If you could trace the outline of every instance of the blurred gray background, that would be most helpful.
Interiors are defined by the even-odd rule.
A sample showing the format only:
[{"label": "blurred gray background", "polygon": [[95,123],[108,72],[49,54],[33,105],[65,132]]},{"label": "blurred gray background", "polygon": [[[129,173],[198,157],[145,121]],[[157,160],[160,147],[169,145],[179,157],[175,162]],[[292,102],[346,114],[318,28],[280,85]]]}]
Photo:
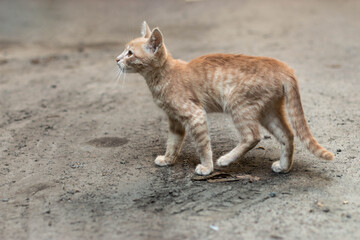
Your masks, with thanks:
[{"label": "blurred gray background", "polygon": [[[360,104],[360,1],[305,1],[266,0],[140,1],[0,0],[0,239],[264,239],[360,239],[360,198],[359,191],[360,165],[359,160]],[[153,162],[156,156],[164,153],[168,127],[166,117],[155,105],[145,82],[140,75],[128,74],[125,78],[117,79],[118,69],[114,61],[126,42],[140,35],[140,26],[145,19],[151,27],[159,27],[164,34],[165,42],[173,57],[188,60],[203,54],[221,52],[274,57],[288,63],[298,76],[305,113],[314,136],[324,146],[336,154],[336,159],[331,162],[322,161],[312,156],[298,140],[295,144],[295,165],[290,174],[274,174],[270,168],[272,162],[279,159],[280,147],[274,138],[266,138],[244,157],[224,170],[229,173],[259,177],[259,181],[242,181],[218,183],[192,181],[195,166],[199,161],[190,138],[187,138],[177,165],[166,168],[157,168]],[[209,115],[214,160],[234,147],[238,139],[229,118],[220,114]]]}]

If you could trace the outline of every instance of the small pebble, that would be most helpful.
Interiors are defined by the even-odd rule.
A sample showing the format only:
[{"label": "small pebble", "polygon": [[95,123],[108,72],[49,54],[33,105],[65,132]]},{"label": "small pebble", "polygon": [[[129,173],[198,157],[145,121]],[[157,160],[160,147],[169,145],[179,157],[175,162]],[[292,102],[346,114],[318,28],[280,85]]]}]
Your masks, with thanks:
[{"label": "small pebble", "polygon": [[271,197],[276,197],[276,193],[272,192],[268,195]]},{"label": "small pebble", "polygon": [[2,202],[8,202],[10,200],[6,198],[4,198],[3,200],[2,198]]},{"label": "small pebble", "polygon": [[169,194],[173,197],[178,197],[179,195],[179,193],[177,192],[169,192]]},{"label": "small pebble", "polygon": [[175,202],[176,204],[180,204],[184,202],[184,200],[180,198],[175,198]]},{"label": "small pebble", "polygon": [[142,167],[143,166],[140,165],[136,166],[136,169],[141,169]]},{"label": "small pebble", "polygon": [[265,134],[264,139],[271,139],[271,136],[267,135],[266,136]]},{"label": "small pebble", "polygon": [[32,59],[30,60],[31,64],[39,64],[40,62],[40,60],[38,59]]},{"label": "small pebble", "polygon": [[342,150],[340,149],[335,150],[339,153],[340,152],[342,152]]},{"label": "small pebble", "polygon": [[330,211],[330,209],[326,207],[323,209],[323,212],[327,212],[326,213]]},{"label": "small pebble", "polygon": [[159,212],[163,210],[163,207],[156,207],[154,210],[157,212]]},{"label": "small pebble", "polygon": [[351,215],[350,214],[346,214],[346,217],[350,219],[351,217]]},{"label": "small pebble", "polygon": [[214,225],[210,225],[210,228],[215,231],[218,231],[219,229],[219,227]]}]

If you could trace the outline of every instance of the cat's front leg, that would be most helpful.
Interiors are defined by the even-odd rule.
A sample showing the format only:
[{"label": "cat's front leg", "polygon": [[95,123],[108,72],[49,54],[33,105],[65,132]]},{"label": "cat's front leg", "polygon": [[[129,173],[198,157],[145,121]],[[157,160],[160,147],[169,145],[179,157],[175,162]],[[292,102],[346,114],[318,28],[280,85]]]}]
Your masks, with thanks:
[{"label": "cat's front leg", "polygon": [[206,118],[206,114],[204,110],[200,109],[197,109],[192,111],[191,117],[187,120],[187,129],[191,134],[195,142],[196,149],[200,157],[201,164],[198,164],[195,171],[198,175],[209,175],[213,170],[212,151],[211,149],[210,138]]},{"label": "cat's front leg", "polygon": [[181,150],[182,145],[185,135],[185,130],[182,125],[178,121],[173,119],[169,117],[169,133],[167,142],[167,146],[165,155],[159,156],[155,159],[155,164],[159,166],[165,166],[170,165],[175,163],[177,157]]}]

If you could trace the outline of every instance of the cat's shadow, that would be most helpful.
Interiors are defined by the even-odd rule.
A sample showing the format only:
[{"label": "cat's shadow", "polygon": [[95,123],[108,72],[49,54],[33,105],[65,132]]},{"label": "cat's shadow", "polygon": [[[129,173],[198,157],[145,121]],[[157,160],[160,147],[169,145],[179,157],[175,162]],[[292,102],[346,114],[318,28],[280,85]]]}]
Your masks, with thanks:
[{"label": "cat's shadow", "polygon": [[[318,167],[315,162],[311,164],[301,161],[300,157],[295,156],[293,166],[289,173],[274,173],[271,168],[273,162],[279,160],[279,158],[269,158],[265,156],[260,152],[255,150],[250,152],[240,159],[237,160],[225,167],[220,167],[216,165],[216,159],[221,156],[224,152],[218,153],[214,152],[214,171],[227,173],[233,175],[250,175],[254,177],[259,177],[263,181],[267,181],[273,184],[283,184],[290,180],[301,181],[305,188],[308,183],[309,187],[316,185],[322,186],[330,184],[333,179],[328,173]],[[199,161],[198,157],[194,154],[189,154],[185,153],[179,158],[184,157],[186,164],[189,168],[188,171],[192,171],[195,176],[194,170]],[[183,170],[179,169],[179,171],[185,171]]]},{"label": "cat's shadow", "polygon": [[[97,187],[81,195],[72,201],[71,213],[82,210],[94,211],[100,217],[106,212],[110,211],[114,214],[121,214],[125,211],[133,212],[137,211],[160,215],[169,214],[177,214],[199,216],[221,211],[224,215],[239,211],[242,207],[256,205],[270,198],[269,194],[274,192],[278,198],[289,198],[296,197],[306,192],[313,192],[327,187],[333,180],[330,173],[325,171],[314,164],[310,165],[296,156],[292,171],[286,174],[280,174],[272,172],[271,167],[272,163],[279,159],[273,158],[268,158],[260,151],[254,150],[235,162],[226,167],[216,167],[215,170],[238,175],[250,175],[260,179],[252,182],[247,179],[229,182],[222,182],[192,181],[195,174],[194,170],[199,161],[197,154],[189,149],[180,155],[175,165],[163,167],[156,167],[153,162],[148,163],[154,174],[150,184],[143,188],[136,184],[132,187],[113,191],[104,183],[103,188]],[[214,155],[215,161],[224,152],[215,150]]]}]

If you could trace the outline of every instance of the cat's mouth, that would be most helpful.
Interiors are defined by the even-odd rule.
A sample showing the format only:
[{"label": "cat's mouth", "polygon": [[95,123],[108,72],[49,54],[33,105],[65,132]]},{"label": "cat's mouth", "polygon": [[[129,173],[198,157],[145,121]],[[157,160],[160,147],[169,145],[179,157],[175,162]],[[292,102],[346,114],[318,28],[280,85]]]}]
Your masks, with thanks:
[{"label": "cat's mouth", "polygon": [[126,69],[125,63],[124,65],[123,63],[119,61],[117,64],[121,71],[124,72]]},{"label": "cat's mouth", "polygon": [[121,72],[125,73],[123,72],[130,73],[136,73],[136,71],[132,68],[130,68],[124,64],[120,62],[117,63],[119,64],[117,64],[121,71]]}]

